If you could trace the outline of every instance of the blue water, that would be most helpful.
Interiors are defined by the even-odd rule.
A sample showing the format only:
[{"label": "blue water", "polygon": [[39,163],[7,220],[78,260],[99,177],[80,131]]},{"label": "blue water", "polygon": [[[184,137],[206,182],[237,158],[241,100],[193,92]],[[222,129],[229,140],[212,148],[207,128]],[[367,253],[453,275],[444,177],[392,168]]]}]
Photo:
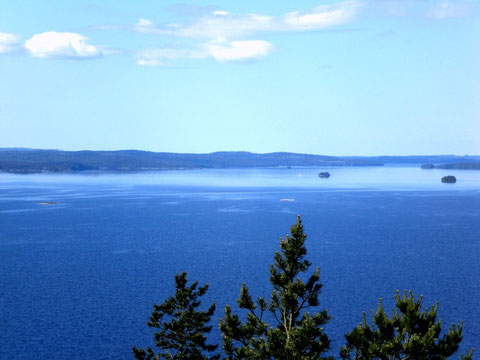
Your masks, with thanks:
[{"label": "blue water", "polygon": [[[327,308],[333,318],[325,328],[332,341],[332,352],[337,355],[345,334],[362,320],[362,311],[375,308],[379,298],[383,298],[386,308],[392,308],[395,290],[411,289],[418,295],[423,294],[425,306],[440,301],[439,314],[446,329],[452,322],[464,321],[463,350],[480,344],[480,172],[429,170],[406,167],[379,168],[330,168],[331,179],[319,179],[316,174],[321,170],[309,168],[175,171],[136,174],[26,175],[0,174],[0,359],[130,359],[132,345],[143,347],[152,344],[152,332],[145,324],[155,302],[160,302],[173,291],[173,277],[176,272],[187,271],[189,278],[211,283],[205,302],[217,301],[217,311],[213,319],[216,326],[226,304],[234,305],[242,282],[246,282],[254,296],[269,296],[269,268],[280,237],[287,233],[297,214],[301,214],[307,235],[308,257],[315,266],[320,265],[323,285],[320,308]],[[441,184],[440,177],[452,173],[459,181],[455,184]],[[213,341],[218,341],[218,331],[214,328]],[[40,204],[54,201],[55,205]]]}]

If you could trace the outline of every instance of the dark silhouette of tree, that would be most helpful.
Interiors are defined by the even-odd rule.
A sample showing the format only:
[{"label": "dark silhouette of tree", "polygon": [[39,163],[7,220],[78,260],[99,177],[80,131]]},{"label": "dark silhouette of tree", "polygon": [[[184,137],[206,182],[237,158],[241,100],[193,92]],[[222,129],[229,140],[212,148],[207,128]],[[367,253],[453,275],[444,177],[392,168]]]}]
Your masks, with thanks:
[{"label": "dark silhouette of tree", "polygon": [[[447,333],[440,338],[441,328],[441,320],[437,321],[437,314],[438,304],[421,312],[422,298],[415,300],[412,292],[407,295],[406,291],[402,297],[397,290],[394,310],[391,318],[387,317],[380,299],[376,313],[372,311],[373,325],[368,325],[364,312],[364,321],[351,332],[345,336],[347,343],[341,350],[341,359],[366,360],[380,359],[391,360],[409,359],[416,360],[443,360],[448,358],[456,352],[462,339],[463,324],[457,325],[453,324]],[[473,350],[464,355],[459,356],[461,360],[472,360]]]},{"label": "dark silhouette of tree", "polygon": [[197,289],[198,281],[196,281],[191,285],[187,287],[187,275],[185,272],[175,275],[175,295],[171,297],[159,305],[154,304],[154,309],[147,325],[158,330],[154,334],[155,346],[159,349],[157,353],[148,346],[146,350],[134,347],[133,348],[134,357],[140,360],[149,359],[176,359],[180,360],[187,359],[220,359],[219,355],[208,355],[216,350],[219,345],[211,345],[207,344],[206,335],[211,331],[212,327],[207,325],[215,311],[215,304],[212,304],[208,310],[204,311],[197,310],[201,303],[199,298],[205,294],[208,288],[208,284]]},{"label": "dark silhouette of tree", "polygon": [[[225,317],[220,322],[220,328],[223,338],[223,349],[229,359],[326,359],[321,355],[329,349],[330,342],[327,336],[323,331],[323,327],[330,318],[325,310],[311,314],[308,310],[319,305],[318,297],[322,286],[319,282],[319,268],[304,282],[299,276],[308,270],[311,264],[305,257],[307,252],[305,245],[306,236],[303,231],[300,216],[298,216],[297,223],[292,226],[290,231],[291,235],[287,235],[285,240],[280,239],[280,252],[275,252],[274,263],[270,267],[270,279],[273,289],[269,303],[262,297],[254,302],[245,284],[242,285],[237,302],[240,308],[247,311],[246,322],[242,323],[238,315],[233,314],[229,305],[225,309]],[[267,310],[275,321],[273,326],[269,325],[263,318]]]}]

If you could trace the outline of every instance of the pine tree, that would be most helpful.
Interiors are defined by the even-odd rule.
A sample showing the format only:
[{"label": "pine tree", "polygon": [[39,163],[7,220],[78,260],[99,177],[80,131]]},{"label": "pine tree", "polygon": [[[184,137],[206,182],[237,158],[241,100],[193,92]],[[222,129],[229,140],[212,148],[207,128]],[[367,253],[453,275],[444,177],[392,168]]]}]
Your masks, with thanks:
[{"label": "pine tree", "polygon": [[196,311],[201,303],[199,298],[205,294],[208,288],[208,284],[197,289],[198,281],[196,281],[191,285],[187,287],[187,275],[185,272],[175,275],[175,296],[171,297],[159,305],[154,304],[154,309],[147,325],[158,330],[154,334],[155,344],[159,349],[157,355],[152,348],[148,347],[146,350],[133,347],[134,358],[141,360],[147,359],[149,360],[153,359],[157,360],[161,358],[168,359],[182,360],[187,359],[219,359],[220,355],[204,355],[215,351],[218,345],[210,345],[206,343],[206,335],[211,331],[212,327],[207,325],[215,311],[215,303],[206,311]]},{"label": "pine tree", "polygon": [[[274,263],[270,267],[270,281],[273,287],[270,302],[261,297],[254,302],[245,284],[242,285],[237,302],[240,308],[247,311],[246,323],[242,323],[238,315],[233,314],[229,305],[225,309],[225,317],[220,322],[220,329],[222,333],[224,351],[229,359],[280,359],[284,360],[295,359],[303,360],[312,359],[326,359],[321,355],[329,349],[330,342],[327,336],[323,331],[323,327],[330,318],[326,310],[310,314],[307,310],[317,307],[319,303],[318,297],[322,286],[319,282],[319,267],[305,282],[301,280],[300,275],[308,270],[311,264],[305,257],[307,252],[305,245],[306,236],[303,231],[300,216],[298,216],[297,223],[291,227],[290,234],[286,236],[285,240],[280,239],[280,252],[275,252]],[[263,318],[267,310],[275,321],[273,326],[269,325]]]},{"label": "pine tree", "polygon": [[[395,308],[391,318],[387,317],[380,299],[376,313],[372,311],[373,325],[368,325],[365,314],[363,314],[363,322],[351,332],[345,336],[347,343],[341,350],[341,359],[366,360],[380,359],[391,360],[409,359],[420,360],[443,360],[448,358],[456,352],[462,339],[463,324],[457,325],[453,324],[447,333],[440,338],[441,328],[441,320],[436,321],[438,304],[421,312],[422,298],[415,300],[411,291],[408,297],[406,291],[402,297],[398,291],[395,297]],[[472,360],[473,350],[464,355],[459,356],[461,360]]]}]

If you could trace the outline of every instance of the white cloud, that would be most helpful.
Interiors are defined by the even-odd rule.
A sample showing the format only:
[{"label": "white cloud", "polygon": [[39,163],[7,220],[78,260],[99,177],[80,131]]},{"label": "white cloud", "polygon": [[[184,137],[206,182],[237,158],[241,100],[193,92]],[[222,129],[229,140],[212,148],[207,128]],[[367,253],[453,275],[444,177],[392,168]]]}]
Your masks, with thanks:
[{"label": "white cloud", "polygon": [[152,66],[154,67],[163,66],[163,64],[160,60],[156,59],[141,59],[137,60],[137,65],[142,66]]},{"label": "white cloud", "polygon": [[141,19],[133,28],[139,32],[182,37],[215,39],[218,38],[228,38],[237,37],[256,32],[262,29],[267,30],[271,26],[269,23],[272,18],[253,14],[241,15],[235,15],[214,13],[203,17],[192,23],[184,24],[173,24],[161,25],[155,24],[149,20],[145,19]]},{"label": "white cloud", "polygon": [[18,37],[16,35],[8,33],[0,32],[0,54],[4,54],[9,53],[16,51],[20,49],[20,41]]},{"label": "white cloud", "polygon": [[93,45],[87,44],[87,38],[82,35],[74,33],[51,31],[34,35],[33,37],[25,42],[25,48],[29,51],[32,56],[39,58],[66,59],[77,60],[95,58],[102,56],[102,52],[99,47]]},{"label": "white cloud", "polygon": [[451,1],[444,1],[437,4],[432,8],[430,10],[427,15],[432,18],[437,19],[458,18],[467,16],[471,13],[471,9],[467,4],[463,2],[455,3]]},{"label": "white cloud", "polygon": [[154,33],[155,31],[155,24],[151,21],[147,19],[143,18],[140,18],[138,22],[133,27],[134,30],[138,32],[145,33]]},{"label": "white cloud", "polygon": [[150,49],[142,51],[137,54],[137,65],[142,66],[163,66],[165,60],[184,59],[192,59],[207,58],[208,54],[202,50],[176,49],[171,49],[165,48],[163,49]]},{"label": "white cloud", "polygon": [[281,16],[272,16],[256,14],[232,14],[225,11],[215,11],[208,15],[200,17],[188,23],[182,24],[174,24],[158,25],[146,19],[142,19],[133,27],[137,31],[182,37],[215,39],[219,38],[226,39],[238,38],[260,32],[286,32],[312,30],[317,30],[350,22],[355,16],[363,3],[358,0],[352,0],[330,5],[321,6],[309,11],[297,11],[288,13]]},{"label": "white cloud", "polygon": [[242,61],[257,60],[267,56],[274,47],[272,44],[267,41],[261,40],[250,40],[246,41],[233,41],[226,44],[217,44],[213,42],[206,45],[207,46],[209,53],[215,60],[228,62],[231,61]]},{"label": "white cloud", "polygon": [[192,49],[152,49],[141,52],[137,56],[137,65],[147,65],[161,63],[166,60],[179,59],[203,59],[210,58],[220,62],[244,62],[264,58],[275,48],[269,41],[248,39],[252,34],[265,33],[296,32],[318,30],[347,23],[354,19],[364,0],[351,0],[329,5],[320,6],[308,11],[296,11],[277,16],[273,16],[249,13],[243,14],[233,14],[222,10],[218,10],[198,16],[184,23],[156,24],[149,19],[141,18],[133,29],[138,32],[196,39],[200,39],[203,43]]},{"label": "white cloud", "polygon": [[360,3],[355,1],[349,1],[334,5],[319,6],[311,11],[303,12],[296,11],[284,15],[283,22],[285,25],[285,30],[315,30],[342,24],[351,21],[355,16],[360,5]]},{"label": "white cloud", "polygon": [[206,43],[195,49],[148,49],[137,54],[137,65],[146,66],[162,66],[164,60],[185,59],[206,59],[210,58],[222,62],[243,62],[247,61],[258,60],[268,55],[275,48],[270,42],[262,40],[230,41],[222,40],[215,40]]},{"label": "white cloud", "polygon": [[138,23],[135,25],[137,30],[141,32],[142,32],[142,29],[147,29],[155,25],[150,21],[150,20],[142,18],[140,18]]}]

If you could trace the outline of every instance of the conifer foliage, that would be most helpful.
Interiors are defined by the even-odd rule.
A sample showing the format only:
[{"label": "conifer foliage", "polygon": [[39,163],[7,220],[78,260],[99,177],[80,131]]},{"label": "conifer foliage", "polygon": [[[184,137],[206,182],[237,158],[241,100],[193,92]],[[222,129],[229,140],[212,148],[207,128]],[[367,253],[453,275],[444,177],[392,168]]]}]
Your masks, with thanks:
[{"label": "conifer foliage", "polygon": [[[307,252],[305,245],[306,234],[304,234],[300,216],[298,216],[297,223],[291,227],[290,234],[286,236],[285,240],[280,239],[280,252],[275,252],[274,263],[270,267],[270,279],[273,289],[269,302],[261,297],[255,302],[252,298],[246,285],[242,285],[237,302],[240,308],[247,311],[246,322],[242,322],[239,316],[234,314],[228,305],[225,309],[225,317],[220,322],[220,328],[223,338],[223,349],[229,359],[303,359],[327,359],[321,355],[329,349],[330,342],[327,336],[323,331],[323,326],[330,320],[326,310],[310,314],[309,310],[319,306],[318,296],[323,285],[319,283],[320,274],[318,266],[305,282],[299,276],[308,271],[311,264],[305,257]],[[268,311],[275,323],[271,326],[263,319]]]},{"label": "conifer foliage", "polygon": [[[278,360],[334,360],[324,355],[330,349],[330,340],[322,329],[330,318],[326,310],[317,311],[319,304],[318,298],[322,287],[319,268],[307,276],[311,263],[305,259],[307,252],[305,245],[306,236],[299,215],[297,221],[290,229],[290,235],[280,239],[280,251],[274,254],[274,263],[270,265],[270,282],[273,290],[269,299],[261,297],[254,301],[245,283],[241,287],[237,302],[240,309],[245,310],[246,316],[242,317],[233,313],[230,306],[226,306],[224,318],[219,321],[225,359]],[[463,324],[451,326],[446,334],[441,336],[441,320],[437,320],[438,304],[422,311],[422,297],[415,299],[412,293],[402,295],[397,291],[392,317],[386,316],[381,299],[376,312],[372,310],[373,324],[368,324],[364,312],[363,322],[346,335],[346,345],[341,348],[340,354],[343,360],[446,360],[456,353],[462,338]],[[157,352],[148,346],[146,350],[133,347],[134,357],[139,360],[165,359],[186,360],[220,359],[216,345],[207,344],[207,336],[212,328],[209,323],[215,310],[215,303],[206,310],[198,310],[201,304],[200,298],[206,293],[208,286],[198,287],[198,281],[187,287],[187,273],[175,275],[175,295],[155,306],[147,325],[156,329],[154,335]],[[472,360],[473,350],[460,356],[460,360]]]},{"label": "conifer foliage", "polygon": [[157,354],[152,348],[142,349],[133,347],[134,357],[139,360],[166,359],[182,360],[187,359],[219,359],[220,355],[205,355],[215,351],[218,345],[210,345],[206,343],[206,335],[210,332],[212,327],[207,325],[215,311],[215,304],[211,305],[205,312],[196,310],[201,304],[200,297],[204,295],[208,288],[208,284],[197,289],[198,281],[187,287],[187,273],[183,273],[175,275],[175,294],[160,305],[154,304],[154,309],[147,325],[158,330],[154,333],[155,345],[159,349]]},{"label": "conifer foliage", "polygon": [[[385,314],[381,299],[375,314],[372,309],[373,325],[368,325],[365,314],[363,314],[363,322],[351,332],[345,336],[347,343],[341,350],[341,359],[366,360],[380,359],[397,360],[404,359],[427,360],[445,360],[456,352],[462,339],[463,324],[457,325],[453,324],[447,333],[440,338],[441,328],[441,320],[437,321],[437,315],[438,303],[430,308],[422,311],[422,297],[415,300],[412,291],[407,295],[406,291],[402,297],[398,291],[395,297],[395,309],[391,318]],[[460,360],[472,360],[473,350],[465,355],[460,356]]]}]

